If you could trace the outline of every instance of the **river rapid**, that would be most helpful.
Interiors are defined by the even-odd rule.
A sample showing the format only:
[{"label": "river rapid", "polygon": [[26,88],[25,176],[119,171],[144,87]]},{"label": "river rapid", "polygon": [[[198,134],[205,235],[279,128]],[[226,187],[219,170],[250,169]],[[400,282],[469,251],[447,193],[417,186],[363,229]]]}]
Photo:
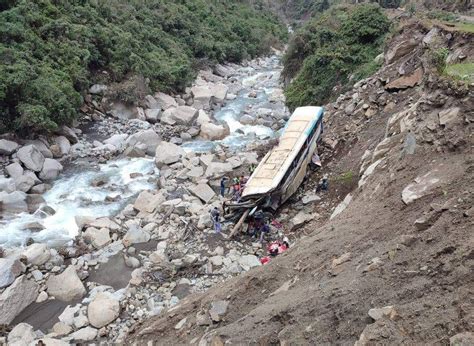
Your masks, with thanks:
[{"label": "river rapid", "polygon": [[[153,157],[136,158],[118,157],[102,164],[92,165],[78,165],[73,161],[58,179],[53,182],[51,189],[43,195],[47,205],[55,210],[55,215],[48,215],[40,211],[33,214],[23,213],[5,218],[0,221],[0,247],[9,248],[25,245],[30,238],[35,242],[45,243],[52,247],[67,246],[78,233],[77,216],[99,217],[114,215],[124,208],[141,191],[155,188],[159,171],[155,166]],[[222,149],[229,151],[239,150],[258,141],[278,136],[277,128],[282,126],[273,126],[268,116],[269,112],[278,114],[280,125],[287,119],[288,112],[281,99],[275,101],[275,94],[281,95],[280,82],[281,65],[279,55],[253,61],[243,66],[236,67],[233,79],[235,98],[226,100],[225,104],[212,115],[217,122],[226,122],[231,133],[221,141],[208,141],[197,139],[182,143],[182,147],[187,151],[210,152]],[[45,226],[43,230],[35,232],[24,229],[36,221]],[[241,123],[241,118],[247,114],[257,118],[255,124]],[[104,182],[97,185],[97,181]]]}]

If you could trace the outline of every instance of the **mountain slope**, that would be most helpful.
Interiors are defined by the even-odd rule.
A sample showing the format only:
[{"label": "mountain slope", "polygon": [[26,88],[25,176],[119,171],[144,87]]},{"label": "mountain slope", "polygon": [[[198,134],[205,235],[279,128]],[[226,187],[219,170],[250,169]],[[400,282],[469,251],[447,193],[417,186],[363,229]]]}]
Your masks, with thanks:
[{"label": "mountain slope", "polygon": [[[312,207],[293,202],[284,207],[282,213],[317,213],[321,216],[297,231],[300,239],[292,243],[291,249],[266,265],[212,288],[204,294],[187,297],[167,313],[135,328],[128,341],[157,340],[161,345],[167,342],[220,345],[225,342],[259,344],[330,344],[421,343],[449,344],[457,334],[471,331],[474,320],[472,301],[472,272],[474,261],[472,246],[474,169],[473,140],[473,91],[471,85],[440,75],[432,54],[444,47],[452,52],[461,51],[468,56],[472,49],[472,35],[413,22],[405,25],[387,46],[384,67],[373,76],[356,84],[353,90],[339,97],[335,103],[327,105],[325,143],[322,153],[324,173],[330,174],[330,190],[319,206]],[[208,314],[212,303],[222,299],[230,303],[220,323],[202,324],[202,317]],[[339,215],[329,219],[331,198],[345,199],[347,206]],[[353,175],[360,171],[359,178],[350,179],[345,187],[338,177]],[[307,191],[318,178],[316,174],[306,185]],[[456,338],[473,338],[467,333]],[[352,189],[350,197],[346,197],[347,188]]]}]

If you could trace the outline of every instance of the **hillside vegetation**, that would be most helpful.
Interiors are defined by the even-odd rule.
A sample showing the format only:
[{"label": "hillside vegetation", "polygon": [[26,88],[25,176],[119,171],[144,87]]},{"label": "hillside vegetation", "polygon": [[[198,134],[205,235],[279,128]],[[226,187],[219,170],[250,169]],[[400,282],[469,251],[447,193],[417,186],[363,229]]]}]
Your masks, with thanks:
[{"label": "hillside vegetation", "polygon": [[285,56],[283,76],[287,82],[291,81],[286,90],[287,104],[290,109],[309,104],[324,104],[334,95],[333,91],[334,87],[346,87],[349,83],[349,78],[352,74],[351,82],[354,82],[370,75],[377,70],[378,66],[374,59],[378,54],[382,52],[384,39],[390,28],[390,23],[378,5],[367,4],[354,7],[342,6],[333,7],[321,15],[307,22],[292,38]]},{"label": "hillside vegetation", "polygon": [[137,0],[91,1],[77,1],[71,2],[47,0],[31,1],[23,0],[0,2],[0,132],[23,129],[49,130],[73,120],[82,102],[81,93],[94,81],[111,82],[120,81],[133,75],[140,75],[148,79],[151,89],[170,92],[181,90],[193,79],[196,62],[203,59],[212,62],[236,62],[267,52],[272,44],[287,37],[286,29],[275,17],[264,11],[258,11],[246,3],[231,0],[215,2],[200,0],[153,0],[145,2]]}]

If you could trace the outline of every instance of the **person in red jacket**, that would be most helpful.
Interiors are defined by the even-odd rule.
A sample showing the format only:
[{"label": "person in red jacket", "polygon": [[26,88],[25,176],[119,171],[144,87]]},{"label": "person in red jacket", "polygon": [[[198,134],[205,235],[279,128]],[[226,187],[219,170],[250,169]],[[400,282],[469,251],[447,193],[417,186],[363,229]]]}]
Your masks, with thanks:
[{"label": "person in red jacket", "polygon": [[261,264],[263,265],[267,263],[271,260],[272,256],[273,258],[289,249],[289,241],[287,237],[283,237],[283,241],[276,241],[269,244],[267,250],[269,254],[269,255],[266,256],[260,259]]}]

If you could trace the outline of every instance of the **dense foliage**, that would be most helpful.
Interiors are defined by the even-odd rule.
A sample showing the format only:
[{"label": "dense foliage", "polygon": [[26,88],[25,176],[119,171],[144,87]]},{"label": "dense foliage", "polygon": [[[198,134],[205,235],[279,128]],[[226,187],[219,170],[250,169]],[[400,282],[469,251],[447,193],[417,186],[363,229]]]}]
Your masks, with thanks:
[{"label": "dense foliage", "polygon": [[377,5],[359,5],[354,7],[339,6],[332,8],[320,16],[308,22],[293,36],[284,59],[284,67],[283,76],[287,82],[292,80],[286,89],[287,105],[292,109],[304,105],[320,105],[326,103],[331,97],[335,86],[343,87],[347,85],[352,74],[352,82],[364,78],[373,73],[379,67],[374,63],[374,59],[381,51],[384,38],[390,27],[389,21]]},{"label": "dense foliage", "polygon": [[286,28],[271,15],[255,9],[246,3],[233,0],[214,1],[198,0],[68,0],[9,0],[0,2],[0,131],[25,128],[37,130],[53,129],[59,124],[68,123],[74,118],[81,103],[81,94],[94,81],[116,82],[135,75],[140,75],[148,79],[153,90],[172,91],[182,90],[193,78],[196,62],[203,60],[214,62],[230,61],[235,62],[264,53],[277,41],[286,38]]}]

